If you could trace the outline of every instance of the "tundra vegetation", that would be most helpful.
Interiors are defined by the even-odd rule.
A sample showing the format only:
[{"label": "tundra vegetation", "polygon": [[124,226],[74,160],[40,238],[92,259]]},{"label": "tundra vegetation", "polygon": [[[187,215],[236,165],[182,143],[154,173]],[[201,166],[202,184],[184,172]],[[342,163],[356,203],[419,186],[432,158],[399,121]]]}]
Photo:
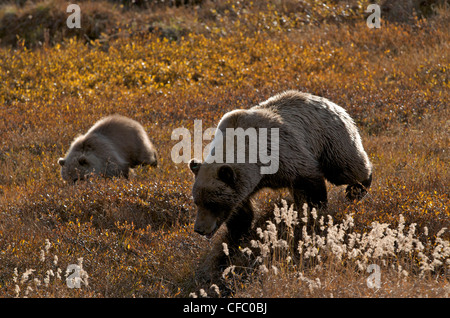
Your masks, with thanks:
[{"label": "tundra vegetation", "polygon": [[[81,28],[67,29],[67,1],[57,0],[9,2],[0,6],[0,296],[6,297],[449,297],[450,214],[449,205],[450,58],[449,9],[445,1],[430,1],[431,5],[388,8],[381,3],[381,28],[369,28],[366,24],[368,1],[293,1],[77,1],[81,9]],[[203,128],[214,127],[225,112],[239,108],[248,108],[286,89],[297,89],[327,98],[345,108],[358,124],[365,149],[374,165],[374,178],[368,195],[358,203],[344,200],[344,188],[328,185],[330,217],[294,211],[290,206],[292,200],[285,191],[269,191],[259,194],[256,201],[260,214],[247,241],[236,247],[221,241],[220,230],[212,242],[193,232],[195,209],[191,196],[193,178],[186,164],[171,161],[171,149],[177,142],[170,139],[173,130],[183,126],[193,131],[194,119],[202,120]],[[57,161],[77,134],[84,132],[99,119],[114,112],[135,119],[145,127],[159,153],[157,169],[138,168],[133,178],[94,178],[71,185],[61,179]],[[225,259],[224,266],[206,267],[215,259]]]}]

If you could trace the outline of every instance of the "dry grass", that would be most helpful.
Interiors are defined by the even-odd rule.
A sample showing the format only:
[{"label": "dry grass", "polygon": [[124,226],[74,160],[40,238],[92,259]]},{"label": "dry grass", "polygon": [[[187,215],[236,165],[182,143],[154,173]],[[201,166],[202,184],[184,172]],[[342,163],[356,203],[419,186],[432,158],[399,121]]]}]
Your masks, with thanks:
[{"label": "dry grass", "polygon": [[[60,23],[67,15],[56,16],[65,1],[40,1],[21,7],[0,7],[0,35],[4,46],[0,50],[0,217],[0,295],[4,297],[178,297],[196,293],[202,288],[211,296],[217,296],[210,286],[216,283],[222,296],[281,297],[448,297],[448,252],[440,250],[442,264],[422,273],[421,266],[436,259],[433,253],[440,242],[448,248],[449,231],[438,234],[443,227],[450,228],[449,193],[448,189],[450,136],[449,83],[450,60],[449,11],[440,6],[438,14],[400,24],[384,22],[379,30],[368,29],[364,20],[366,1],[327,2],[327,7],[312,1],[283,1],[279,7],[263,2],[239,4],[226,0],[186,6],[159,6],[137,10],[112,3],[81,2],[84,28],[73,34]],[[214,126],[225,112],[237,108],[247,108],[285,89],[298,89],[326,97],[347,109],[360,127],[364,145],[374,164],[374,181],[368,196],[362,202],[350,203],[343,200],[343,188],[329,186],[329,213],[334,216],[334,226],[341,226],[351,214],[354,226],[345,231],[345,247],[353,233],[368,234],[375,229],[374,224],[386,224],[384,236],[398,238],[401,214],[404,219],[404,236],[414,227],[414,248],[409,252],[396,250],[377,259],[350,258],[349,250],[338,262],[331,247],[319,247],[320,257],[306,261],[297,250],[302,224],[297,225],[295,239],[288,239],[280,227],[276,237],[287,241],[288,250],[271,247],[263,263],[255,262],[259,248],[253,248],[252,258],[230,248],[230,257],[224,257],[220,232],[211,243],[193,232],[195,209],[191,197],[192,176],[186,165],[172,163],[170,152],[177,141],[170,140],[173,129],[183,126],[193,131],[194,119],[203,119],[203,129]],[[57,159],[64,154],[74,137],[83,132],[101,117],[115,112],[133,118],[144,124],[160,154],[159,168],[138,169],[132,179],[95,180],[74,185],[65,184],[60,178]],[[266,231],[266,219],[281,227],[286,227],[273,219],[274,204],[280,205],[286,193],[268,191],[258,196],[261,218],[257,220],[251,239],[265,243],[256,230]],[[49,8],[43,21],[35,20],[6,34],[1,33],[7,16],[20,22],[39,6]],[[80,264],[85,272],[80,288],[67,288],[65,273],[69,264]],[[367,286],[368,273],[365,268],[373,262],[381,266],[381,287],[373,290]],[[235,274],[222,279],[222,271],[231,264],[236,266]],[[327,232],[315,229],[307,233],[327,238]],[[99,33],[94,36],[86,33],[97,23]],[[260,273],[260,265],[265,265],[269,272]],[[105,17],[95,16],[95,10],[101,10]],[[417,251],[419,241],[425,247]]]},{"label": "dry grass", "polygon": [[[275,207],[272,219],[267,221],[265,227],[257,228],[255,237],[248,246],[241,246],[237,255],[230,256],[227,244],[223,242],[223,253],[229,257],[231,265],[223,271],[223,279],[238,297],[449,297],[450,289],[446,276],[450,262],[450,242],[443,238],[446,228],[431,237],[427,226],[419,233],[415,222],[406,227],[403,215],[399,216],[398,225],[394,229],[390,223],[372,222],[367,229],[361,228],[352,215],[347,215],[344,220],[335,224],[331,216],[318,215],[313,211],[313,216],[309,217],[305,206],[303,212],[299,214],[283,200],[281,208]],[[242,284],[244,278],[251,283]]]}]

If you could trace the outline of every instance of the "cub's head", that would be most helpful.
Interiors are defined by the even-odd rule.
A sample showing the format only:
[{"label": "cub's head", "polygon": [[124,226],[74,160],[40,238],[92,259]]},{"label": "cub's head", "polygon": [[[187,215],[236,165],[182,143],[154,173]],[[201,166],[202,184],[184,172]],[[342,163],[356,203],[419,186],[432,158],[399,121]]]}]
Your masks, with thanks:
[{"label": "cub's head", "polygon": [[236,172],[231,165],[214,163],[202,163],[194,159],[189,162],[189,167],[195,176],[195,180],[192,193],[194,202],[198,208],[194,229],[198,233],[207,237],[211,238],[223,222],[226,221],[232,212],[241,201],[239,193],[237,190],[237,177]]},{"label": "cub's head", "polygon": [[73,182],[86,179],[91,173],[100,173],[102,170],[102,160],[98,158],[93,147],[94,145],[79,139],[74,141],[65,158],[59,158],[58,163],[61,167],[61,175],[64,181]]}]

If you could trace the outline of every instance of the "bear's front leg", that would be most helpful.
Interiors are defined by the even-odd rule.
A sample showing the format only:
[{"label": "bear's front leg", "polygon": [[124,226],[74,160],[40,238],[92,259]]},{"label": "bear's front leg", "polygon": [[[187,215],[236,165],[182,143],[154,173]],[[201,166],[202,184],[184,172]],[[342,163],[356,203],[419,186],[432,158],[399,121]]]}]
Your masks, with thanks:
[{"label": "bear's front leg", "polygon": [[230,243],[237,244],[244,235],[249,233],[254,216],[253,205],[249,197],[246,200],[242,202],[237,209],[231,213],[230,217],[226,221],[228,232],[229,239]]},{"label": "bear's front leg", "polygon": [[324,177],[319,177],[315,179],[302,178],[295,181],[292,187],[291,192],[292,196],[293,196],[297,211],[301,211],[305,202],[307,203],[309,208],[313,208],[320,209],[326,208],[327,202],[327,193],[325,181]]}]

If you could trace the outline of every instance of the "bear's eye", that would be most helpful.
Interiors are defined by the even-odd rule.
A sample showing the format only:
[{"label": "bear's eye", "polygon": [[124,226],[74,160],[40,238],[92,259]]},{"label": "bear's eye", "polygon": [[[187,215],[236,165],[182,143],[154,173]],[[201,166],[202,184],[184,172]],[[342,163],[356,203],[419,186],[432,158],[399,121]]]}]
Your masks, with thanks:
[{"label": "bear's eye", "polygon": [[81,166],[84,166],[88,164],[87,160],[84,158],[79,158],[78,161]]}]

